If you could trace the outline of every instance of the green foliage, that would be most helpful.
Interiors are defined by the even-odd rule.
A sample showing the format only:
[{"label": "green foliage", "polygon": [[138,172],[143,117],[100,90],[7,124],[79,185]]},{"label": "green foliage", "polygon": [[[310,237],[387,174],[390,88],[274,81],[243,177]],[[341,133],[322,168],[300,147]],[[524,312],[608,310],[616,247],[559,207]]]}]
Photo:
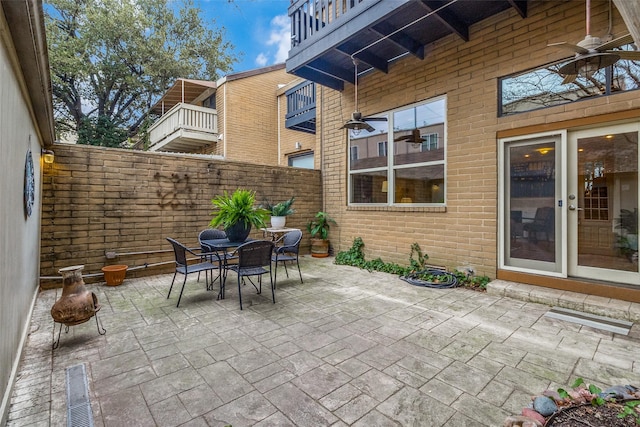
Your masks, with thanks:
[{"label": "green foliage", "polygon": [[[592,396],[590,404],[593,406],[602,406],[608,401],[616,402],[615,398],[602,397],[602,389],[592,384],[587,385],[582,377],[578,377],[571,386],[573,389],[582,388],[586,388]],[[624,402],[620,413],[618,413],[617,418],[622,419],[628,416],[634,417],[636,425],[640,425],[640,411],[637,410],[640,406],[640,400],[629,400]],[[557,390],[560,398],[572,400],[570,395],[566,390],[559,388]]]},{"label": "green foliage", "polygon": [[272,216],[287,216],[291,215],[296,212],[291,207],[295,200],[295,197],[291,197],[291,198],[285,201],[277,203],[278,204],[273,205],[266,201],[263,207],[269,211]]},{"label": "green foliage", "polygon": [[[426,262],[429,258],[428,254],[423,254],[421,249],[418,243],[414,243],[411,245],[410,262],[410,267],[412,272],[417,272],[425,269]],[[414,259],[414,253],[417,257],[417,259]]]},{"label": "green foliage", "polygon": [[110,147],[123,147],[127,137],[127,130],[116,127],[109,117],[105,116],[100,116],[96,118],[91,118],[85,117],[81,119],[78,131],[78,144],[92,145]]},{"label": "green foliage", "polygon": [[210,223],[210,227],[214,228],[221,225],[226,229],[243,220],[245,226],[251,225],[257,228],[265,227],[265,222],[270,214],[265,208],[254,207],[255,201],[255,192],[243,189],[237,189],[230,197],[226,191],[222,195],[218,195],[212,201],[215,211],[212,213],[214,216]]},{"label": "green foliage", "polygon": [[630,401],[626,401],[621,411],[617,416],[617,417],[621,419],[626,417],[631,416],[635,418],[636,424],[640,425],[640,413],[637,408],[640,404],[640,400],[632,400]]},{"label": "green foliage", "polygon": [[364,262],[364,255],[363,251],[364,243],[361,237],[356,237],[353,242],[352,247],[346,251],[340,251],[336,256],[334,262],[339,265],[348,265],[363,268]]},{"label": "green foliage", "polygon": [[[195,7],[192,0],[169,2],[165,0],[142,0],[130,1],[108,0],[97,1],[77,0],[47,0],[44,7],[46,33],[57,129],[62,133],[80,131],[82,119],[106,117],[113,126],[104,130],[126,129],[129,135],[134,133],[148,110],[178,77],[215,80],[231,69],[237,57],[229,53],[233,47],[224,38],[224,28],[217,29],[214,22],[203,22],[200,9]],[[108,141],[117,137],[103,137],[101,141]]]},{"label": "green foliage", "polygon": [[[364,249],[365,245],[361,237],[356,237],[353,241],[352,247],[346,251],[340,251],[336,256],[334,262],[339,265],[348,265],[371,271],[378,271],[405,276],[409,274],[427,270],[426,260],[430,257],[423,253],[418,243],[412,243],[411,248],[409,266],[405,267],[394,263],[386,263],[382,259],[378,258],[369,261],[365,260]],[[464,273],[454,269],[453,275],[462,286],[479,289],[484,291],[491,279],[487,276],[468,276]],[[431,272],[419,276],[419,279],[434,283],[438,283],[439,279],[435,273]]]},{"label": "green foliage", "polygon": [[320,211],[315,215],[314,220],[310,221],[307,225],[307,230],[310,234],[312,238],[319,238],[323,240],[327,240],[330,228],[330,224],[338,225],[335,220],[334,220],[325,212]]}]

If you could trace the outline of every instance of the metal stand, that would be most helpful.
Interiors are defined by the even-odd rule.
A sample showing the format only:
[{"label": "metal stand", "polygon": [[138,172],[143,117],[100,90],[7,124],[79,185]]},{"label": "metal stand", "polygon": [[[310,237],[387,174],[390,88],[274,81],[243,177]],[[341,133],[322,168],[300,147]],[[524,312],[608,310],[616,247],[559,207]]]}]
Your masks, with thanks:
[{"label": "metal stand", "polygon": [[[96,325],[99,335],[104,335],[106,334],[106,330],[102,325],[98,318],[98,317],[97,309],[94,315],[96,321]],[[55,350],[59,346],[62,327],[64,323],[60,323],[60,325],[57,338],[54,342],[51,349]],[[70,325],[64,325],[65,327],[65,333],[68,333]],[[55,323],[58,323],[54,321],[54,329],[55,327]],[[83,322],[82,322],[78,324],[85,323]]]}]

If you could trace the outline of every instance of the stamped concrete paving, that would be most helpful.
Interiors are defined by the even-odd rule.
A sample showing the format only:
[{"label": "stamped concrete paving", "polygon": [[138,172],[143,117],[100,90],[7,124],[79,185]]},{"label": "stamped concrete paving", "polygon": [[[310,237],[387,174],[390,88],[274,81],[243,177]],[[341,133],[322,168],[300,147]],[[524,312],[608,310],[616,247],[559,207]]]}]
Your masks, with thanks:
[{"label": "stamped concrete paving", "polygon": [[[230,275],[226,300],[219,301],[191,276],[180,307],[176,309],[177,293],[165,298],[172,275],[127,280],[119,287],[90,285],[102,305],[99,315],[108,333],[99,337],[94,321],[73,327],[62,335],[60,347],[52,352],[53,322],[48,312],[62,290],[42,291],[37,300],[26,350],[12,397],[8,426],[66,426],[65,368],[81,363],[86,365],[95,426],[314,426],[501,426],[506,416],[519,413],[532,394],[570,384],[578,376],[602,386],[617,384],[640,384],[640,327],[635,323],[628,337],[543,317],[549,306],[505,297],[511,285],[500,285],[497,296],[459,288],[442,290],[411,286],[392,275],[333,265],[332,259],[303,258],[304,284],[300,284],[295,273],[287,280],[280,270],[276,305],[272,304],[268,290],[260,297],[249,284],[243,290],[244,310],[240,312],[234,274]],[[638,314],[640,305],[602,299],[603,306]],[[522,286],[512,286],[522,295]]]}]

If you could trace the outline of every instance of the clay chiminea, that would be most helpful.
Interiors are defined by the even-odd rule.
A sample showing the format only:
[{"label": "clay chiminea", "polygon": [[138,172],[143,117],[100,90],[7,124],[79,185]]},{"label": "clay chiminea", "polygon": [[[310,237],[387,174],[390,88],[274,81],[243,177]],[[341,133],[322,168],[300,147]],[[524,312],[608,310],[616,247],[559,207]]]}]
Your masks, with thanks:
[{"label": "clay chiminea", "polygon": [[[98,331],[102,336],[106,331],[98,325],[97,312],[100,308],[96,295],[86,289],[82,276],[82,270],[85,265],[76,265],[58,270],[63,277],[63,288],[62,295],[54,304],[51,309],[51,314],[55,322],[60,323],[60,331],[63,323],[67,327],[77,325],[85,322],[95,315],[98,327]],[[53,343],[55,349],[59,342],[60,333],[59,331],[57,341]]]}]

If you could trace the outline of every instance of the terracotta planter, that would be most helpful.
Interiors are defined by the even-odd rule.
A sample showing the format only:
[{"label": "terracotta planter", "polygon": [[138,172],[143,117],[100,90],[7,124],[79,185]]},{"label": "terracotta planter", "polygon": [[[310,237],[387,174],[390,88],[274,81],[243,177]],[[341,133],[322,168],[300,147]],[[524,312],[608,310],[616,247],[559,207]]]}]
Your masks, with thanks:
[{"label": "terracotta planter", "polygon": [[126,275],[127,265],[110,265],[102,268],[107,286],[117,286],[123,283],[124,279]]},{"label": "terracotta planter", "polygon": [[311,241],[311,253],[312,257],[320,258],[329,257],[329,240],[327,240],[312,238]]}]

